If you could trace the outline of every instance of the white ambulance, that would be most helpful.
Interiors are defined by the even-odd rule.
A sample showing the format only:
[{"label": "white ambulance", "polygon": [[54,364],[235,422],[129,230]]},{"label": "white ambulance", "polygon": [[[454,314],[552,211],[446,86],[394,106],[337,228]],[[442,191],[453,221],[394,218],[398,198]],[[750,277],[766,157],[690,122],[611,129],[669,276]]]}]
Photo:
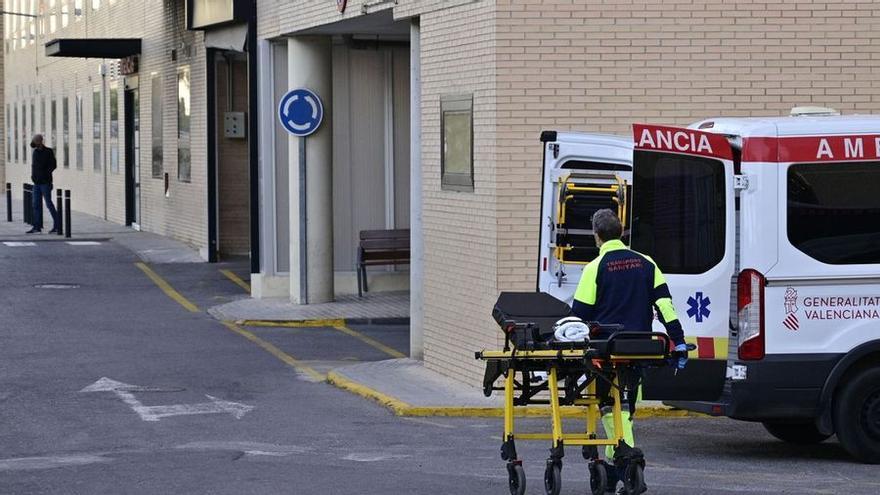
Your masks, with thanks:
[{"label": "white ambulance", "polygon": [[846,450],[861,461],[880,463],[880,116],[801,116],[772,118],[720,118],[701,121],[687,128],[635,124],[633,138],[548,132],[542,133],[545,151],[538,289],[570,302],[583,267],[597,252],[590,239],[589,213],[597,207],[617,207],[633,249],[651,255],[665,273],[688,340],[698,346],[686,371],[674,377],[667,371],[650,375],[645,382],[645,397],[662,399],[680,407],[762,423],[773,436],[794,443],[819,443],[835,433]]}]

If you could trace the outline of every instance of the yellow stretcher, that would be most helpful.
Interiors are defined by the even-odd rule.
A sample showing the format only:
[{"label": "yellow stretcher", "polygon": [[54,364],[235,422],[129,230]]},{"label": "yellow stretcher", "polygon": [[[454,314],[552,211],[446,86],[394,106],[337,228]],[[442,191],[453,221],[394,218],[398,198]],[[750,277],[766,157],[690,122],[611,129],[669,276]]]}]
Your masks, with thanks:
[{"label": "yellow stretcher", "polygon": [[[504,350],[487,350],[475,353],[476,358],[485,361],[484,394],[488,396],[495,390],[504,390],[504,431],[501,456],[507,463],[510,493],[516,495],[525,494],[525,474],[515,446],[515,440],[550,440],[551,447],[544,474],[545,492],[549,495],[558,495],[561,485],[561,469],[565,446],[580,446],[589,468],[591,493],[599,495],[604,494],[608,484],[605,462],[610,462],[623,473],[624,494],[636,494],[644,492],[644,456],[640,450],[626,444],[623,425],[624,404],[634,398],[641,368],[665,365],[673,356],[669,339],[664,333],[624,332],[618,326],[590,324],[603,335],[612,334],[607,339],[565,343],[552,341],[547,329],[550,322],[566,316],[568,306],[545,293],[502,293],[493,315],[505,332]],[[550,405],[551,429],[549,433],[515,433],[515,407],[534,404]],[[562,408],[566,406],[579,406],[586,409],[584,432],[568,433],[563,432]],[[597,429],[602,405],[610,405],[614,424],[614,438],[599,438]],[[599,449],[603,446],[614,446],[614,459],[600,460]],[[535,374],[546,375],[547,379],[536,383]],[[503,386],[496,386],[498,379],[503,379]]]}]

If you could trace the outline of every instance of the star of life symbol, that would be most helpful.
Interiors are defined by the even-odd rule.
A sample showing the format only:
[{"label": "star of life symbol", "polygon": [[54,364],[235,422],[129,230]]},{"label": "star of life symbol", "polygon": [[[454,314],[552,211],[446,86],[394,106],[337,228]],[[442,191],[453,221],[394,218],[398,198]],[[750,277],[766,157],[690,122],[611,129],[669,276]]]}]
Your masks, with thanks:
[{"label": "star of life symbol", "polygon": [[797,303],[798,295],[797,290],[792,287],[788,287],[784,295],[784,305],[786,316],[783,321],[783,325],[790,330],[795,331],[799,330],[799,321],[797,315],[798,308]]},{"label": "star of life symbol", "polygon": [[704,318],[708,318],[711,312],[709,308],[711,302],[709,297],[704,297],[702,292],[696,292],[695,296],[689,297],[687,301],[689,308],[687,312],[688,317],[695,318],[696,323],[701,323]]}]

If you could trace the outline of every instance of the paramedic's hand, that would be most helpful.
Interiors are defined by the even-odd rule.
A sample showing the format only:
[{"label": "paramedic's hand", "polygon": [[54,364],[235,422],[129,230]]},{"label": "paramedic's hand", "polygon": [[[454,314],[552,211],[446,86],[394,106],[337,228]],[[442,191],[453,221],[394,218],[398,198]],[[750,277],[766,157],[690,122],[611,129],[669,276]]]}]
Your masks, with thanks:
[{"label": "paramedic's hand", "polygon": [[685,368],[688,360],[687,354],[689,350],[687,344],[679,344],[675,346],[674,351],[683,353],[682,356],[684,357],[679,357],[674,364],[677,370],[681,370]]}]

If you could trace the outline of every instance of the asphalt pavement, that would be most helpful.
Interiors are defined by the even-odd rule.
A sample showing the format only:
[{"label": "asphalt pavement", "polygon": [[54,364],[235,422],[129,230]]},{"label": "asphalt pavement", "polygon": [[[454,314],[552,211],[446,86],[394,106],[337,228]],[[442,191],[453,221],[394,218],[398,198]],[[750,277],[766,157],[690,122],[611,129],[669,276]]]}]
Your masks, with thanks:
[{"label": "asphalt pavement", "polygon": [[[246,296],[220,269],[246,276],[246,263],[240,261],[217,265],[194,263],[136,265],[141,261],[129,250],[111,240],[83,245],[34,240],[34,245],[12,246],[0,243],[0,484],[1,494],[59,493],[64,494],[506,494],[508,478],[499,454],[500,419],[398,418],[379,405],[342,391],[294,368],[290,359],[321,374],[340,363],[387,358],[385,350],[336,328],[240,328],[241,333],[209,317],[207,307]],[[876,467],[852,463],[834,439],[815,447],[790,446],[774,440],[758,425],[720,419],[690,418],[686,419],[647,419],[637,424],[637,440],[648,456],[647,480],[651,494],[762,493],[832,494],[877,494],[880,490]],[[542,471],[548,445],[534,442],[517,446],[527,465],[528,493],[543,494]],[[350,329],[390,348],[407,351],[406,326],[365,326]],[[586,467],[574,449],[565,458],[562,494],[583,494],[586,490]],[[532,418],[517,423],[526,428],[545,427],[546,419]],[[165,288],[148,275],[148,270],[166,283]],[[173,294],[192,304],[187,309]]]}]

